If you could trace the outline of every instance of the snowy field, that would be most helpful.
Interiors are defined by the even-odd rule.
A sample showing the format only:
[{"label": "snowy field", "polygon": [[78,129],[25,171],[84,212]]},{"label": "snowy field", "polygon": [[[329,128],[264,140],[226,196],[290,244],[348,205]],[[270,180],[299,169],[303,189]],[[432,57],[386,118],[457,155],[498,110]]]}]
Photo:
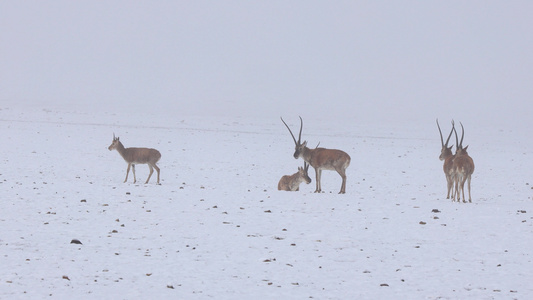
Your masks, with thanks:
[{"label": "snowy field", "polygon": [[[0,184],[2,195],[0,250],[0,298],[155,299],[533,299],[533,179],[531,175],[533,141],[515,128],[478,126],[461,119],[466,129],[465,142],[477,166],[472,181],[472,204],[453,203],[445,198],[446,187],[440,155],[440,141],[434,115],[409,125],[387,125],[362,124],[350,119],[327,120],[304,115],[303,137],[313,148],[319,141],[321,147],[342,149],[351,155],[346,195],[337,195],[342,179],[333,171],[324,171],[322,175],[323,194],[315,194],[314,170],[310,169],[311,185],[300,185],[300,192],[279,192],[276,187],[280,176],[294,173],[304,162],[293,159],[294,143],[277,115],[262,118],[178,117],[150,114],[85,113],[74,111],[17,109],[2,107],[0,114],[1,149]],[[156,185],[156,174],[144,185],[149,169],[146,165],[137,165],[137,185],[130,174],[129,183],[123,183],[127,165],[116,151],[107,151],[114,132],[127,147],[153,147],[161,151],[161,185]],[[299,123],[298,115],[283,115],[296,134]],[[450,129],[449,120],[440,119],[444,134]],[[83,244],[70,244],[76,238]]]}]

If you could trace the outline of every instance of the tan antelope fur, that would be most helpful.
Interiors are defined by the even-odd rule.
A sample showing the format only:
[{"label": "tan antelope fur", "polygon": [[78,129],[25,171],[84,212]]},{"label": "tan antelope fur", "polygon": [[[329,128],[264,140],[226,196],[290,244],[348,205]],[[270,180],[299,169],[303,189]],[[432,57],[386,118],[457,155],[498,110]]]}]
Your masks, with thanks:
[{"label": "tan antelope fur", "polygon": [[111,151],[115,149],[123,158],[128,164],[126,177],[124,182],[127,182],[128,177],[131,166],[133,173],[134,179],[134,183],[136,183],[135,166],[137,164],[148,164],[150,171],[150,173],[145,183],[148,183],[153,173],[154,168],[157,172],[157,184],[160,184],[160,168],[156,164],[159,160],[161,158],[161,154],[158,150],[150,148],[125,148],[118,138],[113,135],[113,139],[112,144],[107,148]]},{"label": "tan antelope fur", "polygon": [[448,147],[448,143],[450,138],[454,131],[454,123],[452,120],[452,129],[445,143],[444,144],[442,133],[437,119],[436,120],[440,135],[441,141],[441,153],[439,157],[440,161],[444,161],[443,168],[447,182],[447,194],[446,199],[450,199],[450,192],[453,196],[454,191],[453,186],[454,186],[453,161],[455,156],[452,152],[452,146]]},{"label": "tan antelope fur", "polygon": [[[462,132],[462,136],[460,142],[458,141],[457,134],[456,130],[454,129],[457,144],[455,157],[453,160],[453,169],[455,180],[455,193],[457,196],[457,202],[460,202],[462,193],[463,202],[467,203],[466,202],[464,191],[464,186],[465,182],[468,182],[468,186],[469,202],[472,203],[471,196],[471,177],[474,171],[475,167],[473,159],[468,155],[467,150],[468,146],[464,147],[464,149],[462,145],[464,136],[464,128],[461,122]],[[452,201],[455,201],[455,195],[454,195]]]},{"label": "tan antelope fur", "polygon": [[281,119],[289,131],[295,143],[295,151],[293,155],[295,159],[301,158],[315,169],[316,177],[316,188],[315,193],[321,193],[321,174],[322,170],[336,170],[342,179],[341,188],[339,194],[344,194],[346,187],[346,169],[349,165],[351,159],[349,155],[343,151],[335,149],[318,148],[312,149],[307,147],[307,141],[301,142],[301,136],[303,125],[303,121],[301,117],[300,118],[301,123],[298,141],[297,142],[291,130],[282,118]]},{"label": "tan antelope fur", "polygon": [[308,175],[309,164],[304,162],[304,167],[298,167],[298,171],[292,175],[283,175],[278,184],[278,190],[289,191],[299,191],[299,186],[302,182],[306,182],[307,185],[312,181]]}]

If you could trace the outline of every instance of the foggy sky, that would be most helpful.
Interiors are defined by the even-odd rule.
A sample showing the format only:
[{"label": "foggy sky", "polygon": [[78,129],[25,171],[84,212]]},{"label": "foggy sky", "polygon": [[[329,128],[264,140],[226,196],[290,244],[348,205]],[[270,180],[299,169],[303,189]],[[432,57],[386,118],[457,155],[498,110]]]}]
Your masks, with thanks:
[{"label": "foggy sky", "polygon": [[360,121],[415,120],[424,123],[433,122],[436,117],[445,119],[453,118],[478,122],[496,121],[533,125],[531,118],[533,94],[533,2],[529,1],[1,1],[0,9],[0,104],[7,107],[11,105],[109,111],[139,111],[197,115],[264,116],[295,118],[299,115]]}]

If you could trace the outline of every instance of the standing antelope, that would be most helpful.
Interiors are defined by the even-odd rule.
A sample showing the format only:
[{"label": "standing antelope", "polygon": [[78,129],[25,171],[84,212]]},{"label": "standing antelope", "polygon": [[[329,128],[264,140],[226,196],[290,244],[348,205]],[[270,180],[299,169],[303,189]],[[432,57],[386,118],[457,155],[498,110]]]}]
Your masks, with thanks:
[{"label": "standing antelope", "polygon": [[148,183],[153,173],[153,169],[155,168],[157,172],[157,184],[161,183],[160,182],[160,168],[156,164],[159,160],[161,158],[161,154],[158,150],[150,148],[125,148],[118,138],[113,133],[113,139],[112,143],[108,148],[110,151],[116,149],[123,158],[128,164],[126,177],[124,182],[127,182],[128,177],[131,166],[133,172],[134,178],[134,183],[136,183],[135,164],[148,164],[150,171],[148,178],[145,183]]},{"label": "standing antelope", "polygon": [[321,174],[322,170],[336,170],[343,180],[339,194],[344,194],[346,187],[346,176],[345,172],[350,163],[351,158],[348,154],[341,150],[320,148],[310,149],[306,146],[308,141],[301,142],[301,136],[303,125],[303,121],[300,116],[301,124],[298,141],[297,142],[291,130],[281,117],[281,119],[289,131],[295,143],[295,147],[294,158],[297,159],[300,157],[315,169],[316,177],[316,188],[315,193],[321,193]]},{"label": "standing antelope", "polygon": [[[455,129],[453,129],[455,133],[457,145],[456,146],[456,152],[455,157],[453,160],[453,171],[455,175],[455,191],[457,195],[457,201],[460,202],[462,191],[463,202],[465,202],[464,187],[465,182],[468,181],[468,186],[469,202],[471,202],[471,175],[473,174],[475,167],[473,159],[468,155],[467,151],[468,145],[464,149],[462,145],[464,134],[464,128],[461,122],[462,132],[461,142],[458,141],[457,133]],[[454,195],[452,201],[455,201],[455,195]]]},{"label": "standing antelope", "polygon": [[445,174],[447,182],[447,195],[446,199],[450,199],[450,192],[453,196],[454,192],[453,187],[454,183],[453,164],[453,160],[455,156],[452,152],[452,146],[448,147],[448,143],[452,134],[454,131],[454,123],[452,120],[452,129],[445,143],[444,143],[442,134],[437,118],[436,122],[439,130],[441,141],[441,153],[439,159],[444,162],[443,166],[443,170]]},{"label": "standing antelope", "polygon": [[307,185],[312,181],[308,175],[309,164],[304,162],[304,167],[298,167],[298,172],[292,175],[283,175],[278,184],[278,190],[289,191],[299,191],[299,184],[305,181]]}]

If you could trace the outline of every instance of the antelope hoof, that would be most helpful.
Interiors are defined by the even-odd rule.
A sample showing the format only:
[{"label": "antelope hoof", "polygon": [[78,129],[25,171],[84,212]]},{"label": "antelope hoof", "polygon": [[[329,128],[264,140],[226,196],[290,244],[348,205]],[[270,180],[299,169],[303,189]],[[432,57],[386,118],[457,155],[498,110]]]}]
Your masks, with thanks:
[{"label": "antelope hoof", "polygon": [[341,191],[337,194],[345,194],[345,192],[343,191]]}]

